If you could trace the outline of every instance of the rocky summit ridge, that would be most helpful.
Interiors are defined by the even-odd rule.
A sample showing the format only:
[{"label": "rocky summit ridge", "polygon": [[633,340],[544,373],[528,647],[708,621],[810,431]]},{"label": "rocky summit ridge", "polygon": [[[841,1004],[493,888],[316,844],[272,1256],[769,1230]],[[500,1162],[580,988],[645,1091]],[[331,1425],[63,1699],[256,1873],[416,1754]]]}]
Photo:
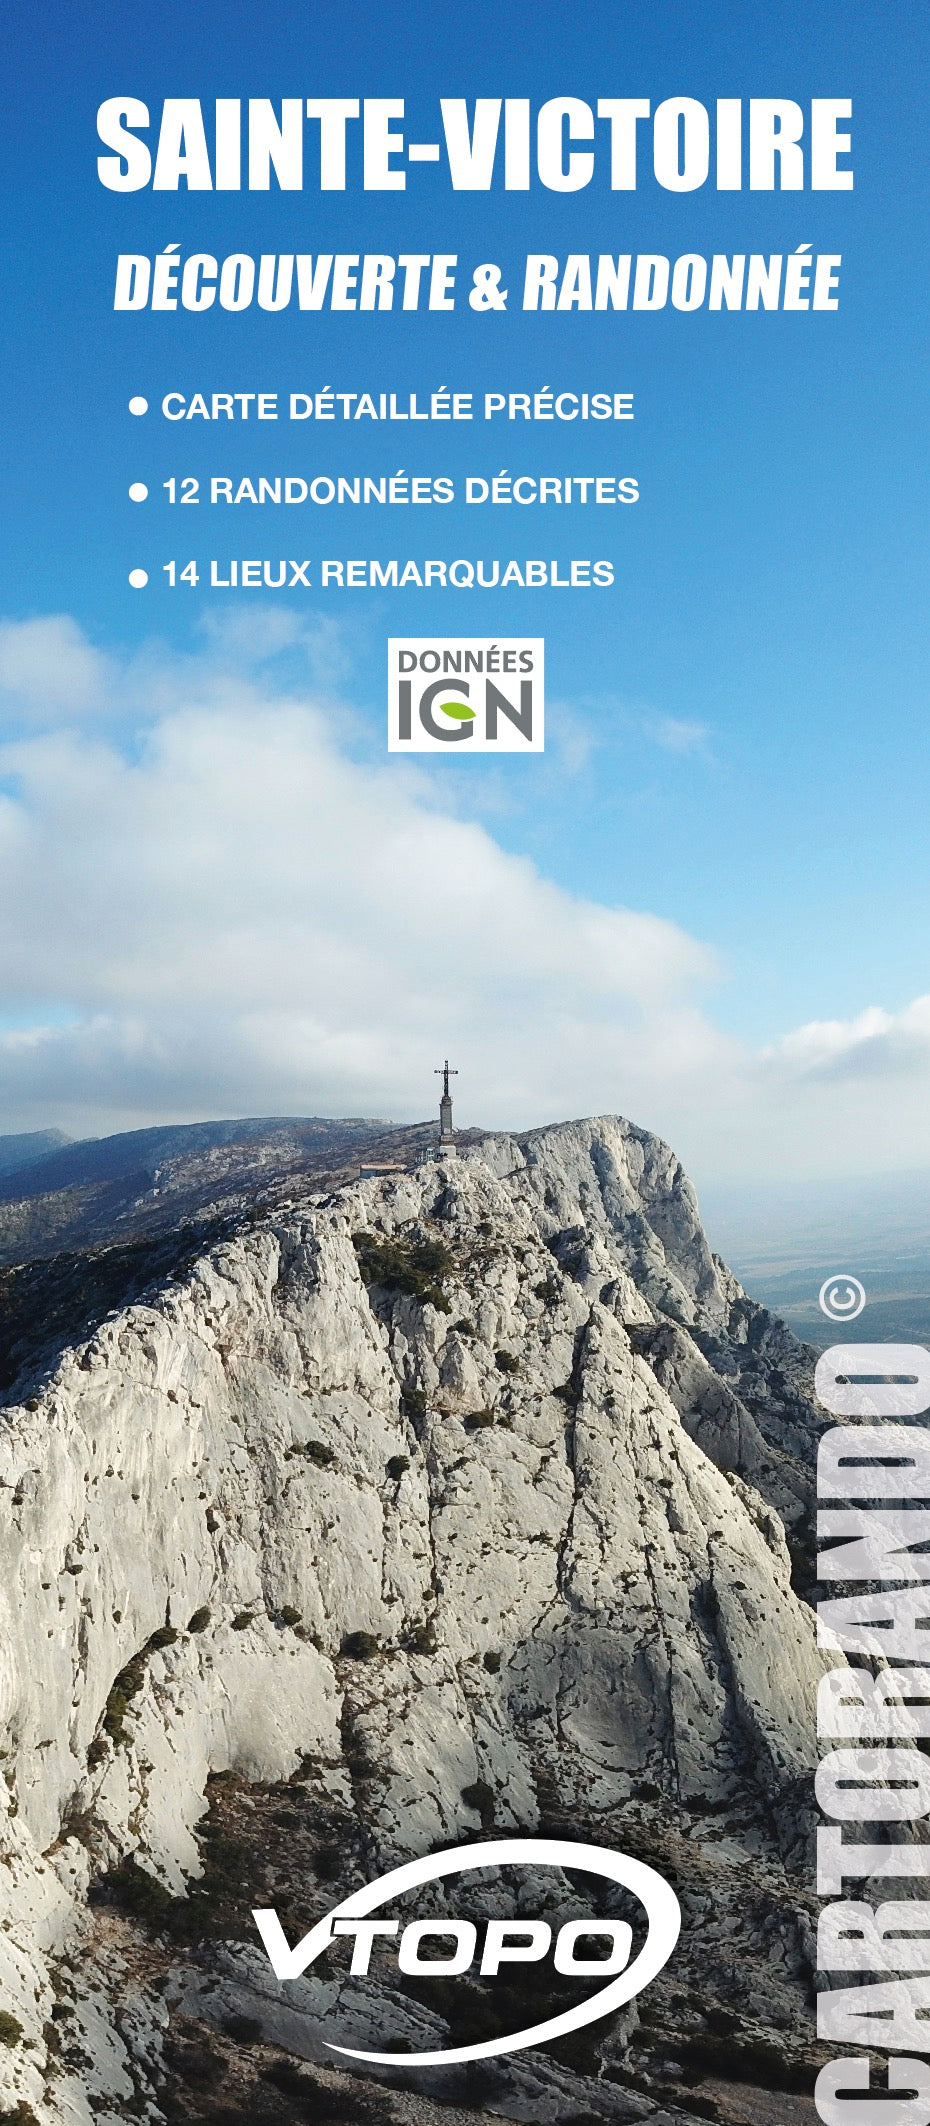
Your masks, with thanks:
[{"label": "rocky summit ridge", "polygon": [[[807,1592],[813,1450],[810,1353],[745,1293],[708,1247],[690,1184],[669,1148],[619,1117],[489,1137],[444,1160],[314,1193],[264,1211],[112,1312],[81,1342],[43,1353],[0,1408],[0,1793],[0,2117],[52,2126],[124,2121],[461,2121],[490,2116],[548,2122],[719,2120],[758,2126],[812,2116],[810,1879],[805,1844],[814,1749],[811,1710],[820,1668]],[[611,1845],[651,1862],[677,1886],[685,1918],[679,1949],[655,1986],[620,2016],[551,2047],[476,2067],[359,2075],[335,2067],[325,2040],[404,2046],[495,2027],[486,1989],[461,1981],[456,1996],[382,1975],[352,1981],[329,1961],[282,1986],[257,1941],[250,1908],[274,1905],[293,1940],[341,1896],[399,1860],[497,1833],[545,1831]],[[560,1876],[552,1894],[570,1916],[578,1893]]]}]

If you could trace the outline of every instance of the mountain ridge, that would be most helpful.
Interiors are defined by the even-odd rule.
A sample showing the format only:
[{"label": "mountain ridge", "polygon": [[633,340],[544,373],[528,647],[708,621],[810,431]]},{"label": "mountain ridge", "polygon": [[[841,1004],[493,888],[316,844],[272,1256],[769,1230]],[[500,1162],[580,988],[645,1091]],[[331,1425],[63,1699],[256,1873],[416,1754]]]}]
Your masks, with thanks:
[{"label": "mountain ridge", "polygon": [[287,1182],[349,1179],[364,1156],[406,1156],[427,1147],[437,1134],[432,1124],[394,1125],[370,1118],[271,1117],[163,1126],[64,1143],[21,1165],[0,1170],[0,1264],[46,1257],[67,1248],[83,1248],[166,1233],[179,1224],[235,1216],[262,1190],[279,1189]]},{"label": "mountain ridge", "polygon": [[[809,1709],[820,1668],[811,1613],[792,1585],[791,1535],[802,1577],[815,1440],[810,1354],[745,1294],[708,1247],[691,1187],[668,1146],[618,1117],[489,1137],[408,1171],[301,1193],[261,1209],[59,1352],[43,1379],[0,1414],[0,1482],[11,1505],[0,1585],[9,1592],[0,1677],[10,1748],[3,1767],[14,1813],[0,1822],[10,1927],[0,1934],[0,1974],[24,2038],[0,2058],[0,2089],[48,2126],[98,2117],[203,2120],[367,2116],[404,2121],[495,2115],[544,2121],[727,2118],[768,2126],[782,2088],[801,2119],[815,2064],[809,2012],[811,1899],[805,1870],[814,1746]],[[331,2071],[332,1986],[313,1973],[285,1989],[273,1980],[249,1919],[252,1903],[272,1904],[301,1932],[337,1894],[412,1851],[548,1824],[641,1854],[676,1882],[687,1922],[675,1960],[644,2001],[570,2056],[558,2048],[499,2062],[484,2088],[456,2069],[420,2071],[392,2086]],[[380,1979],[338,1992],[345,2028],[444,2035],[459,2009],[427,2007]],[[49,2049],[54,2003],[71,2019],[66,2064]],[[566,1880],[553,1893],[570,1916],[575,1894]],[[492,2011],[466,1988],[468,2014]]]}]

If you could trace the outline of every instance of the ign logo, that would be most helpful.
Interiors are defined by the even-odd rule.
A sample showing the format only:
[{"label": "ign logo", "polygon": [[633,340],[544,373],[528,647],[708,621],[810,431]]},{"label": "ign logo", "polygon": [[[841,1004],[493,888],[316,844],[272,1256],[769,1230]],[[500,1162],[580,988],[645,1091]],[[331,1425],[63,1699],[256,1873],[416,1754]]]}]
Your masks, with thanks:
[{"label": "ign logo", "polygon": [[[542,1962],[553,1949],[554,1970],[563,1975],[607,1979],[593,1995],[547,2020],[511,2034],[458,2048],[416,2053],[385,2053],[355,2050],[333,2043],[328,2048],[349,2058],[376,2063],[430,2066],[486,2059],[550,2041],[614,2012],[650,1984],[666,1964],[677,1942],[682,1917],[677,1897],[662,1877],[645,1863],[598,1846],[556,1839],[513,1838],[448,1849],[402,1865],[344,1899],[291,1950],[274,1909],[252,1912],[277,1979],[296,1980],[341,1934],[353,1937],[351,1975],[367,1976],[375,1938],[395,1939],[398,1969],[407,1974],[444,1979],[466,1973],[476,1962],[478,1929],[473,1921],[442,1916],[401,1925],[399,1918],[369,1918],[403,1893],[446,1878],[499,1868],[556,1868],[592,1874],[632,1892],[646,1913],[646,1939],[631,1964],[633,1930],[627,1921],[595,1918],[567,1921],[557,1932],[542,1918],[488,1919],[477,1967],[483,1976],[497,1976],[502,1965]],[[606,1956],[585,1955],[582,1945],[591,1937],[608,1943]],[[429,1952],[431,1941],[441,1953]]]},{"label": "ign logo", "polygon": [[470,752],[542,752],[544,748],[544,642],[542,638],[390,638],[388,644],[388,750],[394,752],[433,751],[453,747]]}]

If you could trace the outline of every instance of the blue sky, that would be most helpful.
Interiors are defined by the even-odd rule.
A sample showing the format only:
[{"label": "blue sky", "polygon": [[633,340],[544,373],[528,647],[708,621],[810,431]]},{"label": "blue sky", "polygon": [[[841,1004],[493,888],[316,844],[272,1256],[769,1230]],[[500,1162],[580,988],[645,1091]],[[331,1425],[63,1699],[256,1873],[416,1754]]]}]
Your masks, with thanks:
[{"label": "blue sky", "polygon": [[[67,614],[107,666],[107,757],[139,761],[169,701],[182,720],[184,688],[218,686],[247,635],[253,670],[262,625],[250,601],[166,589],[160,563],[171,554],[334,553],[609,555],[618,579],[610,593],[349,593],[307,599],[300,632],[259,658],[264,705],[308,687],[343,758],[392,789],[384,742],[384,638],[388,632],[544,632],[550,704],[548,752],[540,759],[429,765],[416,785],[422,816],[482,827],[494,848],[577,902],[662,920],[708,952],[697,988],[716,1035],[758,1059],[813,1021],[852,1024],[877,1009],[860,1061],[881,1102],[926,1070],[923,1020],[900,1019],[927,990],[927,599],[927,11],[911,3],[594,6],[545,6],[381,7],[145,3],[18,14],[3,85],[6,361],[2,597],[8,627]],[[697,96],[851,96],[854,193],[665,194],[647,168],[636,194],[612,195],[600,176],[581,194],[453,195],[443,168],[411,170],[406,194],[110,195],[96,181],[95,110],[120,92],[159,106],[163,96],[403,95],[409,137],[434,137],[438,94]],[[445,250],[502,263],[512,306],[502,315],[112,315],[110,290],[117,251]],[[169,512],[159,483],[173,473],[302,472],[620,471],[638,477],[642,500],[630,510],[442,511],[442,521],[340,525],[332,511],[288,527],[217,523],[218,511]],[[514,306],[526,251],[788,251],[803,243],[844,255],[838,315],[524,315]],[[608,388],[635,392],[636,423],[596,430],[344,430],[175,428],[125,413],[132,391],[303,388],[311,382],[363,389]],[[308,1039],[306,1083],[209,1073],[209,1040],[191,1078],[154,1058],[176,1052],[153,975],[144,1076],[87,1063],[79,1096],[69,1094],[66,1051],[39,1097],[85,1129],[177,1111],[344,1104]],[[35,974],[0,949],[9,1028],[86,1026],[120,1012],[112,975]],[[531,1013],[525,1085],[508,1080],[510,1104],[629,1105],[613,1070],[535,1084]],[[701,1063],[691,1088],[637,1117],[680,1133],[692,1157],[719,1164],[724,1133],[700,1125]],[[37,680],[21,695],[14,632],[1,738],[37,744]],[[45,764],[64,730],[93,723],[96,704],[66,685],[44,711]],[[9,755],[3,788],[39,831],[36,756]],[[871,1109],[855,1094],[830,1159],[854,1169]],[[346,1087],[398,1112],[400,1062]],[[795,1135],[807,1160],[819,1126],[793,1112],[790,1085],[780,1091],[779,1143]],[[0,1071],[12,1126],[39,1121],[22,1090]],[[764,1163],[766,1126],[737,1140],[737,1162]],[[856,1039],[825,1044],[848,1082]],[[129,479],[145,478],[153,498],[140,509],[125,498]],[[127,568],[141,562],[153,578],[145,594],[128,590]],[[13,847],[7,891],[30,895]],[[485,1045],[497,1036],[493,1008],[482,1007]]]}]

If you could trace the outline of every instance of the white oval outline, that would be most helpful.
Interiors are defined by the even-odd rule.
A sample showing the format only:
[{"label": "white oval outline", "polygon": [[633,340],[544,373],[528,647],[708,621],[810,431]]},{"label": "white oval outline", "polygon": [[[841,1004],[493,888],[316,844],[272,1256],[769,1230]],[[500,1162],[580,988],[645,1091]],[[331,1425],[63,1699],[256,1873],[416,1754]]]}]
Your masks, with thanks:
[{"label": "white oval outline", "polygon": [[[632,1858],[598,1846],[557,1839],[517,1838],[447,1849],[404,1864],[348,1896],[306,1937],[322,1950],[335,1919],[366,1916],[397,1895],[429,1882],[464,1873],[515,1865],[564,1868],[600,1875],[633,1892],[645,1908],[649,1923],[646,1941],[631,1965],[607,1986],[569,2010],[510,2036],[463,2047],[427,2053],[374,2052],[357,2050],[325,2041],[326,2047],[343,2057],[385,2065],[427,2066],[462,2063],[521,2050],[550,2040],[598,2020],[625,2004],[655,1978],[674,1951],[681,1927],[681,1910],[673,1889],[653,1868]],[[261,1921],[270,1915],[253,1913],[264,1939]]]}]

